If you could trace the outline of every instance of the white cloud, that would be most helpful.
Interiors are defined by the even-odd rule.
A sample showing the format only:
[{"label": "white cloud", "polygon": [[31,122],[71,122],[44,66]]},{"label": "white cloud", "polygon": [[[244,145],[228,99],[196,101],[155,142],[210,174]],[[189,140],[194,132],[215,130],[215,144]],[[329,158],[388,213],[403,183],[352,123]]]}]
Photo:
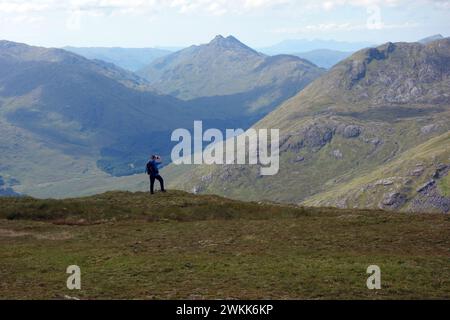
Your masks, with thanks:
[{"label": "white cloud", "polygon": [[403,2],[405,2],[405,0],[327,0],[321,2],[322,6],[325,10],[330,10],[340,6],[349,5],[351,6],[366,7],[377,5],[378,6],[394,6],[398,5]]},{"label": "white cloud", "polygon": [[[300,34],[308,34],[312,32],[319,33],[323,32],[336,31],[349,31],[369,29],[366,24],[339,23],[324,23],[320,24],[308,25],[304,26],[295,28],[281,28],[275,29],[270,32],[280,34],[289,34],[293,35]],[[386,24],[382,23],[376,27],[377,30],[382,30],[397,29],[410,28],[419,26],[419,24],[415,23],[406,22],[401,24]]]},{"label": "white cloud", "polygon": [[[114,14],[145,14],[158,12],[161,10],[174,10],[179,13],[186,14],[194,13],[219,15],[229,13],[247,13],[260,10],[264,10],[283,6],[297,10],[302,10],[313,7],[320,8],[328,11],[343,6],[353,6],[366,7],[375,5],[380,6],[397,6],[401,4],[407,5],[409,1],[405,0],[325,0],[321,1],[313,0],[0,0],[0,13],[18,13],[35,12],[48,10],[73,11],[80,11],[90,14],[101,14],[105,15]],[[425,3],[431,3],[441,8],[445,8],[449,7],[450,0],[415,0]]]},{"label": "white cloud", "polygon": [[44,11],[50,9],[54,2],[53,0],[45,0],[39,1],[33,0],[29,1],[9,0],[0,0],[0,13],[13,14],[21,14],[33,12],[37,12]]},{"label": "white cloud", "polygon": [[44,21],[44,18],[40,16],[32,16],[26,15],[22,14],[24,15],[19,15],[8,17],[4,19],[3,18],[3,22],[14,24],[36,24],[41,22]]},{"label": "white cloud", "polygon": [[[0,0],[0,13],[20,13],[35,12],[48,10],[57,11],[80,11],[86,13],[103,14],[107,15],[112,14],[134,14],[156,12],[160,10],[169,9],[175,10],[180,13],[204,13],[217,14],[247,12],[254,10],[266,9],[283,4],[295,3],[296,1],[290,0],[26,0]],[[298,3],[304,1],[297,1]]]}]

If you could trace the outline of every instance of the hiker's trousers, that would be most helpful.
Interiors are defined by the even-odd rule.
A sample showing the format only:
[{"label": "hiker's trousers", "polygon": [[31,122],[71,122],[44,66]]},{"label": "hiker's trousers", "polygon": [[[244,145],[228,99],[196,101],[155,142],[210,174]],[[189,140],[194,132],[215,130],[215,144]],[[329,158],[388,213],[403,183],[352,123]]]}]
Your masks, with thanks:
[{"label": "hiker's trousers", "polygon": [[158,180],[159,182],[161,187],[161,191],[164,191],[164,181],[162,177],[158,174],[159,175],[150,175],[150,191],[153,195],[154,191],[154,186],[155,180]]}]

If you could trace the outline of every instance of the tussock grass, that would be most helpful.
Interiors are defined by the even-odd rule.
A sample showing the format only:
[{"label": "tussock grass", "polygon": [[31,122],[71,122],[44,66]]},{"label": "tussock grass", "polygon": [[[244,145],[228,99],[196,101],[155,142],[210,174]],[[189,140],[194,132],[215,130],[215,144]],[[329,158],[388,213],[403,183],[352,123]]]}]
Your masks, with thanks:
[{"label": "tussock grass", "polygon": [[[246,203],[209,195],[199,196],[177,191],[170,191],[166,194],[149,195],[144,193],[113,192],[86,198],[62,200],[37,200],[29,198],[0,199],[0,298],[63,299],[65,295],[86,299],[337,299],[363,299],[450,298],[450,271],[448,267],[450,252],[450,216],[436,214],[417,214],[389,213],[377,210],[340,210],[332,208],[306,208],[268,203]],[[82,291],[69,291],[66,287],[66,267],[73,264],[79,265],[82,271]],[[379,265],[382,271],[382,290],[374,291],[366,289],[366,268],[373,263]]]}]

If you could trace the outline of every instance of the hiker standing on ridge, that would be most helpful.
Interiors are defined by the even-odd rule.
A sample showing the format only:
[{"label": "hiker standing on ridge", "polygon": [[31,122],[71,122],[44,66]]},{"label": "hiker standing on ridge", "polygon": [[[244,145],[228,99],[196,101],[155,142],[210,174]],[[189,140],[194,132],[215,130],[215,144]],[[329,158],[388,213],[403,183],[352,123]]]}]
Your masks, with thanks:
[{"label": "hiker standing on ridge", "polygon": [[160,183],[162,193],[167,191],[164,188],[164,181],[162,177],[160,176],[159,172],[159,168],[158,168],[161,163],[161,159],[160,156],[154,155],[152,155],[150,161],[147,163],[146,168],[146,173],[149,175],[150,179],[150,193],[154,195],[154,183],[157,179]]}]

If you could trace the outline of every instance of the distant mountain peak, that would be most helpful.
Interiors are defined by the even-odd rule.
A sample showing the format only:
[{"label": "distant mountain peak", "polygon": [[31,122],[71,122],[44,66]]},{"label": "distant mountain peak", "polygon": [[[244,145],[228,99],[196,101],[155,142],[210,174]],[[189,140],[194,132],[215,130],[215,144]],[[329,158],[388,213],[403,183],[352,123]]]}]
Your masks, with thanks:
[{"label": "distant mountain peak", "polygon": [[254,50],[247,46],[232,35],[225,37],[222,36],[222,35],[218,35],[207,45],[210,46],[224,48],[230,49],[237,48],[245,49],[249,50],[254,51]]},{"label": "distant mountain peak", "polygon": [[211,42],[211,43],[215,42],[219,42],[224,40],[225,38],[221,35],[217,35]]},{"label": "distant mountain peak", "polygon": [[437,34],[430,36],[422,39],[417,42],[424,44],[427,44],[433,41],[438,40],[444,39],[444,37],[440,34]]}]

